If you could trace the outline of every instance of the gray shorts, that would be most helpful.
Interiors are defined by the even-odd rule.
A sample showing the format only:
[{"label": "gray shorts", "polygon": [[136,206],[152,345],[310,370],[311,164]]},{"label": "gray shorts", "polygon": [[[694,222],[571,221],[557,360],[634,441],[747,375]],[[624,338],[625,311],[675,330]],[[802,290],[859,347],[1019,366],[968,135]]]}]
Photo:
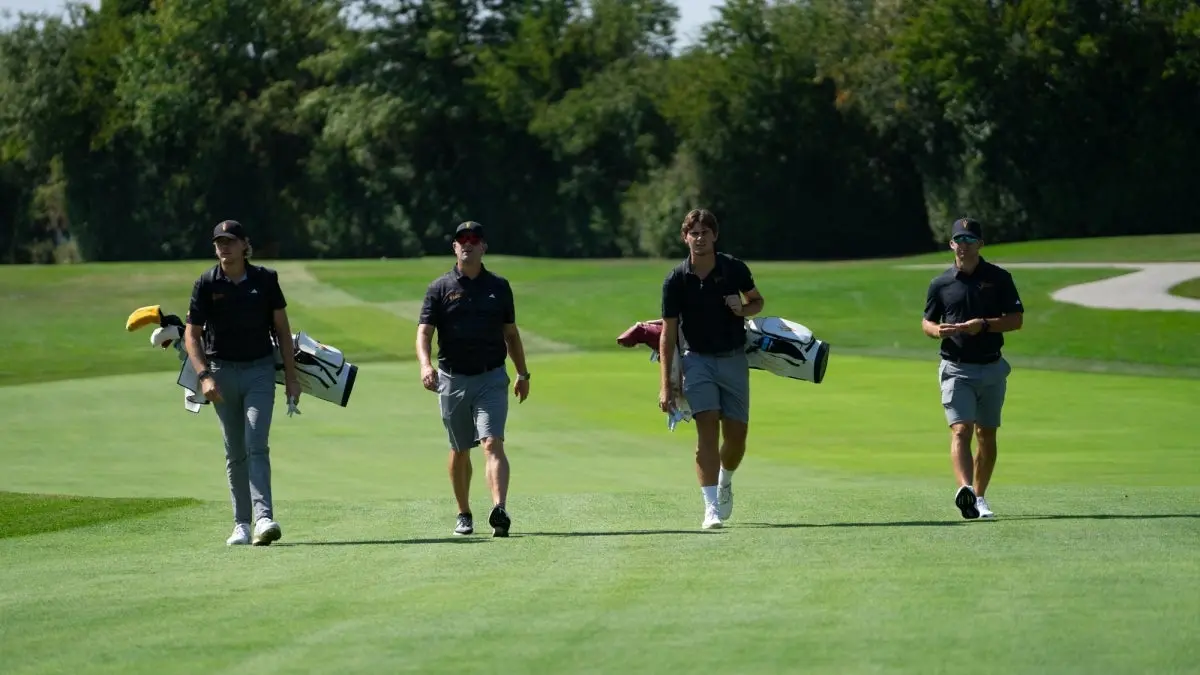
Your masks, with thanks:
[{"label": "gray shorts", "polygon": [[439,407],[452,449],[462,452],[479,445],[482,439],[493,437],[503,439],[508,407],[507,389],[510,381],[506,368],[501,367],[476,375],[451,375],[439,369]]},{"label": "gray shorts", "polygon": [[748,423],[750,399],[749,374],[748,360],[744,351],[739,350],[722,355],[715,355],[686,352],[682,355],[683,393],[693,414],[718,409],[722,417]]},{"label": "gray shorts", "polygon": [[948,425],[967,422],[986,428],[999,428],[1001,424],[1001,415],[1006,393],[1006,381],[1012,367],[1003,357],[997,361],[989,364],[974,364],[958,363],[942,360],[939,367],[939,379],[942,401]]}]

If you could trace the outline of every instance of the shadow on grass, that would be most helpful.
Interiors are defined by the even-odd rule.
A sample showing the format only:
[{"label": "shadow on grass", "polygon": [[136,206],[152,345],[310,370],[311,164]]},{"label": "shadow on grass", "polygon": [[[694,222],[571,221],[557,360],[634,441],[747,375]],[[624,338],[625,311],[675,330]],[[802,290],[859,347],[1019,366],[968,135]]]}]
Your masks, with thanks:
[{"label": "shadow on grass", "polygon": [[[415,539],[376,540],[324,541],[276,543],[272,546],[343,546],[366,545],[415,545],[449,543],[478,543],[495,538],[487,534],[478,534],[473,536]],[[708,531],[700,530],[628,530],[626,531],[584,531],[511,533],[508,538],[513,539],[528,537],[595,537],[687,534],[712,535],[721,532],[717,530]]]},{"label": "shadow on grass", "polygon": [[968,521],[904,521],[882,522],[847,522],[825,523],[744,523],[742,527],[757,528],[778,528],[782,529],[797,528],[831,528],[874,527],[944,527],[965,525]]},{"label": "shadow on grass", "polygon": [[1003,520],[1147,520],[1170,519],[1200,519],[1200,514],[1070,514],[1027,514],[1019,515],[1004,516]]},{"label": "shadow on grass", "polygon": [[390,539],[372,540],[324,541],[281,542],[272,544],[272,547],[311,546],[347,546],[370,545],[418,545],[448,543],[453,544],[462,544],[483,542],[484,538],[474,537],[444,537],[439,538]]},{"label": "shadow on grass", "polygon": [[525,534],[529,536],[564,537],[589,537],[622,536],[665,535],[679,534],[694,535],[710,535],[719,534],[722,530],[636,530],[614,531],[577,531],[555,532],[530,532]]},{"label": "shadow on grass", "polygon": [[930,521],[859,522],[817,523],[745,523],[743,527],[760,528],[812,528],[889,527],[940,527],[965,525],[976,522],[994,522],[1020,520],[1147,520],[1170,519],[1200,519],[1200,514],[1023,514],[1016,515],[1003,515],[993,519]]},{"label": "shadow on grass", "polygon": [[[862,522],[808,523],[773,523],[753,522],[738,524],[732,527],[784,529],[824,528],[919,527],[956,527],[976,523],[991,523],[1009,520],[1143,520],[1166,519],[1200,519],[1200,514],[1080,514],[1076,515],[1056,514],[1031,514],[999,517],[995,520],[985,519],[973,520]],[[481,543],[494,538],[489,535],[454,537],[371,540],[325,541],[274,543],[274,547],[305,546],[408,545]],[[585,531],[539,532],[512,533],[509,538],[536,537],[608,537],[662,535],[720,535],[724,530],[646,530]]]}]

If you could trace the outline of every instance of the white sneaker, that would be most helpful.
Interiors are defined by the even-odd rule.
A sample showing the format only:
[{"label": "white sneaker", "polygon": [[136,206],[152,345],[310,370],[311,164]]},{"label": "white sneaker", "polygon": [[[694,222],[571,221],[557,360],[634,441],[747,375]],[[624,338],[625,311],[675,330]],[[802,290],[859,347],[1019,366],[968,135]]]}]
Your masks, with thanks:
[{"label": "white sneaker", "polygon": [[251,542],[251,533],[249,524],[245,523],[237,523],[235,526],[231,535],[226,542],[228,546],[239,545],[249,545]]},{"label": "white sneaker", "polygon": [[268,518],[260,518],[255,525],[252,544],[256,546],[266,546],[280,539],[282,535],[280,526],[275,522]]},{"label": "white sneaker", "polygon": [[984,519],[995,518],[995,514],[990,508],[984,497],[979,496],[976,500],[975,506],[979,514],[979,518]]},{"label": "white sneaker", "polygon": [[718,490],[717,509],[718,516],[722,521],[727,520],[731,517],[733,508],[733,498],[732,485],[727,486],[719,486]]},{"label": "white sneaker", "polygon": [[702,529],[720,529],[723,525],[722,521],[718,513],[717,506],[712,504],[706,506],[705,515],[702,525]]}]

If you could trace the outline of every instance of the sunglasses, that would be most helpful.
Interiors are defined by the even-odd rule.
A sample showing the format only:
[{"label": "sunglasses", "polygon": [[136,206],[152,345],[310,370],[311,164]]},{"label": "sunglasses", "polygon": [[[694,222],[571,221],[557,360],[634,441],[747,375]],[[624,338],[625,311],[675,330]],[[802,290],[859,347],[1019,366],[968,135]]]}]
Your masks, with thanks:
[{"label": "sunglasses", "polygon": [[476,234],[463,234],[456,237],[455,241],[460,244],[469,244],[474,245],[478,244],[482,241],[482,237]]},{"label": "sunglasses", "polygon": [[953,236],[952,241],[961,244],[973,244],[977,243],[981,240],[973,236],[965,235]]}]

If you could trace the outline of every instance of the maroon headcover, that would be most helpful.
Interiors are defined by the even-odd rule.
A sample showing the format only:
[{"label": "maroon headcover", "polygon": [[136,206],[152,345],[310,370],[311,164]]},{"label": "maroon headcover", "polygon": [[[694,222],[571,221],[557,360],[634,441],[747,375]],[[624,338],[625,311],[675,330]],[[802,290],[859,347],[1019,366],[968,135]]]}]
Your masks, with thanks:
[{"label": "maroon headcover", "polygon": [[617,339],[617,343],[624,347],[631,348],[640,345],[646,345],[657,352],[662,328],[662,320],[657,320],[638,322],[621,334]]}]

